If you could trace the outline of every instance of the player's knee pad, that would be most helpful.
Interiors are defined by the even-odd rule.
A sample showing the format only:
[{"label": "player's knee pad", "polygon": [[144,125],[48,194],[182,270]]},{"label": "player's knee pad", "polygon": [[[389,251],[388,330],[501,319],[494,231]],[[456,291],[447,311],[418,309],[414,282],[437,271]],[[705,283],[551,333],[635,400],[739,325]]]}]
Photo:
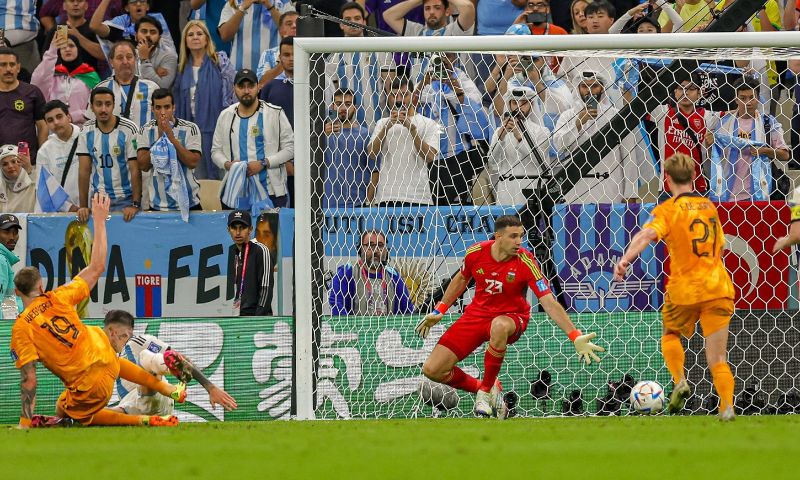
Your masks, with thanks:
[{"label": "player's knee pad", "polygon": [[145,370],[156,375],[166,375],[169,371],[164,362],[164,358],[162,353],[154,353],[144,349],[140,354],[140,366]]}]

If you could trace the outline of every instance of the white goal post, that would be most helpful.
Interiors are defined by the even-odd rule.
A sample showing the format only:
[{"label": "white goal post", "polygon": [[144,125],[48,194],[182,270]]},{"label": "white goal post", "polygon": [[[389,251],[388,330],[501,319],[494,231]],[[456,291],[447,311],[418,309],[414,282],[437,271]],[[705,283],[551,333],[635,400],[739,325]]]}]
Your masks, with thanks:
[{"label": "white goal post", "polygon": [[[341,52],[455,52],[459,53],[536,52],[542,55],[568,54],[572,51],[584,51],[592,55],[631,58],[704,58],[694,51],[713,52],[716,58],[750,58],[775,59],[800,58],[800,32],[718,33],[610,35],[518,36],[421,37],[386,37],[361,39],[345,38],[294,38],[294,124],[295,238],[294,248],[295,314],[295,383],[296,419],[314,419],[320,417],[315,412],[315,395],[314,350],[315,326],[311,319],[320,313],[313,303],[319,296],[315,284],[320,277],[314,254],[314,232],[320,232],[322,218],[319,204],[312,208],[313,182],[318,179],[312,178],[312,139],[321,132],[314,132],[314,123],[323,110],[321,105],[314,105],[312,85],[325,83],[313,75],[312,60],[322,54]],[[611,358],[616,353],[612,350],[606,354]]]}]

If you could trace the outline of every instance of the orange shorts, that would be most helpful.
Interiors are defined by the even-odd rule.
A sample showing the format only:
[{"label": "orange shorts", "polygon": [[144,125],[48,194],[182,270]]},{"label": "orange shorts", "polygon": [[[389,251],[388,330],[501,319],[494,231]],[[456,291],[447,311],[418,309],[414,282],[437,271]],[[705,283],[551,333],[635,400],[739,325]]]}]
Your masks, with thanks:
[{"label": "orange shorts", "polygon": [[78,385],[68,386],[59,397],[56,404],[58,412],[62,412],[71,418],[83,424],[90,423],[94,415],[107,406],[112,394],[117,375],[111,365],[100,367],[96,367],[82,378]]},{"label": "orange shorts", "polygon": [[732,299],[721,298],[690,305],[675,305],[666,298],[662,308],[662,319],[664,327],[668,330],[677,332],[686,337],[692,336],[698,318],[705,337],[723,328],[727,328],[734,310],[734,303]]}]

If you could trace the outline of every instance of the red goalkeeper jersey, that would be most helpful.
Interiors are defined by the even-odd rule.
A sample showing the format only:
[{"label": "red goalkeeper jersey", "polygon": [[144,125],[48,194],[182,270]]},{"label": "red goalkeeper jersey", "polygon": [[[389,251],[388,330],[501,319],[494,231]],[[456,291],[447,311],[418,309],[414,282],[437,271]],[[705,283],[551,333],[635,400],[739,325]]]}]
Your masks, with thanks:
[{"label": "red goalkeeper jersey", "polygon": [[530,315],[530,306],[526,299],[527,287],[531,288],[538,298],[551,293],[548,282],[544,277],[532,253],[522,247],[516,256],[502,262],[495,261],[491,254],[491,247],[495,240],[490,240],[475,244],[467,249],[460,273],[467,279],[474,278],[476,282],[475,295],[471,303],[466,307],[465,312],[474,315],[493,317],[504,314],[513,313]]}]

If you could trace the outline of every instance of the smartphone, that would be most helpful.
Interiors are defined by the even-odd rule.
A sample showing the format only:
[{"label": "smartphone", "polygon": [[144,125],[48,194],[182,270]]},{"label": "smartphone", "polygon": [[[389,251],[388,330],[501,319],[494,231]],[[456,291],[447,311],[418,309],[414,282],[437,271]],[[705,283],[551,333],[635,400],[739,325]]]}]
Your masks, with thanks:
[{"label": "smartphone", "polygon": [[18,154],[21,155],[28,156],[30,155],[30,151],[29,144],[26,142],[19,142],[18,145]]},{"label": "smartphone", "polygon": [[587,109],[597,109],[599,104],[598,100],[594,95],[590,95],[586,100],[585,102]]},{"label": "smartphone", "polygon": [[67,40],[68,36],[68,28],[70,28],[66,25],[59,25],[55,28],[57,28],[55,38],[56,36],[56,41],[57,43],[62,42]]},{"label": "smartphone", "polygon": [[648,5],[644,10],[644,16],[650,16],[655,10],[656,9],[655,0],[648,0]]},{"label": "smartphone", "polygon": [[5,30],[4,28],[0,28],[0,46],[4,46],[5,40]]},{"label": "smartphone", "polygon": [[543,13],[536,12],[527,14],[526,19],[526,23],[538,25],[541,24],[546,23],[548,19],[547,14]]}]

